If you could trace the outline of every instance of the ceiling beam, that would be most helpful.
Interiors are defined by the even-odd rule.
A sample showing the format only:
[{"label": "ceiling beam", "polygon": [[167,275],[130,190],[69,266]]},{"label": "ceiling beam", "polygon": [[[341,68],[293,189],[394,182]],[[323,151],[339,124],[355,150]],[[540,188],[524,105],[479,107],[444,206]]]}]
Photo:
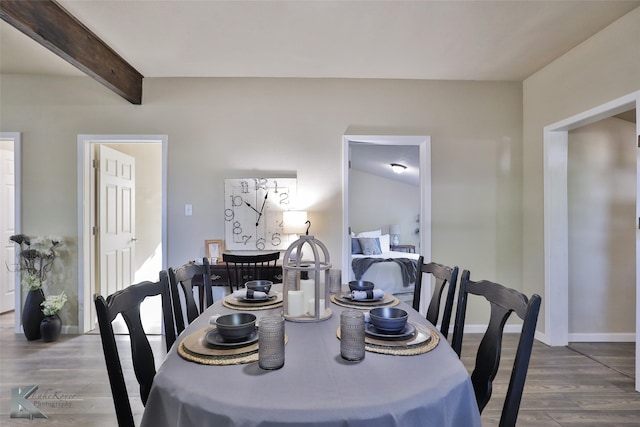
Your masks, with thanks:
[{"label": "ceiling beam", "polygon": [[142,75],[122,58],[97,36],[54,0],[0,0],[0,18],[16,28],[31,38],[67,61],[133,104],[140,105],[142,101]]}]

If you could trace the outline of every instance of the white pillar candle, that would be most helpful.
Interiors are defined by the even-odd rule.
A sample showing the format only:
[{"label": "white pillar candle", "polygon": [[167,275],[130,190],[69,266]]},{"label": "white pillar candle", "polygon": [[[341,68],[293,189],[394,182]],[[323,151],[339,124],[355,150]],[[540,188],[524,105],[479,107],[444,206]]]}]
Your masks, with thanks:
[{"label": "white pillar candle", "polygon": [[[315,298],[315,281],[312,279],[301,279],[300,282],[300,289],[304,294],[304,303],[308,302],[310,298]],[[305,305],[305,309],[307,307],[306,303]],[[306,313],[309,310],[305,310]]]},{"label": "white pillar candle", "polygon": [[305,300],[303,291],[291,290],[288,293],[288,314],[291,316],[300,316],[306,313],[306,306],[304,302]]},{"label": "white pillar candle", "polygon": [[[308,312],[311,316],[315,316],[315,298],[310,298],[308,301]],[[319,311],[321,314],[324,313],[325,307],[325,300],[320,298],[319,303]]]}]

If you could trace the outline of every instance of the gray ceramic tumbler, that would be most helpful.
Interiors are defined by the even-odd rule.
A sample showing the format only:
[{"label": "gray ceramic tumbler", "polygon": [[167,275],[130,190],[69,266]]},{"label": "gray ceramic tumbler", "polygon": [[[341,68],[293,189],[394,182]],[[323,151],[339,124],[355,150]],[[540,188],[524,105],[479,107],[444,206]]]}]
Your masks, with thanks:
[{"label": "gray ceramic tumbler", "polygon": [[353,310],[346,310],[341,313],[340,326],[340,349],[342,358],[351,361],[357,361],[362,360],[365,356],[365,326],[364,315],[361,311]]},{"label": "gray ceramic tumbler", "polygon": [[260,319],[258,328],[259,338],[258,361],[260,368],[267,370],[275,370],[280,368],[284,365],[285,353],[285,333],[284,318],[281,316],[265,316]]}]

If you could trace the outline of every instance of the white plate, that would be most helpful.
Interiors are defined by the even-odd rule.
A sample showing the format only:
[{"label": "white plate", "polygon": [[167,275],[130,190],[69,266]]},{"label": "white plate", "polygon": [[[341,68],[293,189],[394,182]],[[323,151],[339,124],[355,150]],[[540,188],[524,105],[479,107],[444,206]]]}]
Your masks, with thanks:
[{"label": "white plate", "polygon": [[388,332],[382,331],[376,328],[370,323],[366,324],[365,329],[365,334],[369,336],[374,337],[378,339],[389,340],[401,340],[409,338],[413,335],[415,331],[415,327],[411,323],[407,322],[404,328],[399,332]]},{"label": "white plate", "polygon": [[237,342],[233,342],[225,341],[220,334],[218,330],[214,328],[208,332],[205,336],[205,341],[209,344],[215,346],[229,348],[237,348],[249,345],[255,343],[258,339],[258,333],[257,329],[252,332],[246,339]]}]

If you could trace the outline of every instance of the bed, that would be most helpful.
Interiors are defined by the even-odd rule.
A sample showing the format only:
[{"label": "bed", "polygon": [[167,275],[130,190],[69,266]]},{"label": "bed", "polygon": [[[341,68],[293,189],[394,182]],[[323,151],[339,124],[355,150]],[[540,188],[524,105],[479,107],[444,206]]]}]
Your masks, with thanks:
[{"label": "bed", "polygon": [[377,287],[395,295],[400,299],[406,302],[412,302],[417,269],[417,261],[420,254],[393,251],[389,248],[389,234],[383,235],[377,231],[363,232],[352,236],[352,247],[351,264],[349,280],[365,280],[373,282]]}]

